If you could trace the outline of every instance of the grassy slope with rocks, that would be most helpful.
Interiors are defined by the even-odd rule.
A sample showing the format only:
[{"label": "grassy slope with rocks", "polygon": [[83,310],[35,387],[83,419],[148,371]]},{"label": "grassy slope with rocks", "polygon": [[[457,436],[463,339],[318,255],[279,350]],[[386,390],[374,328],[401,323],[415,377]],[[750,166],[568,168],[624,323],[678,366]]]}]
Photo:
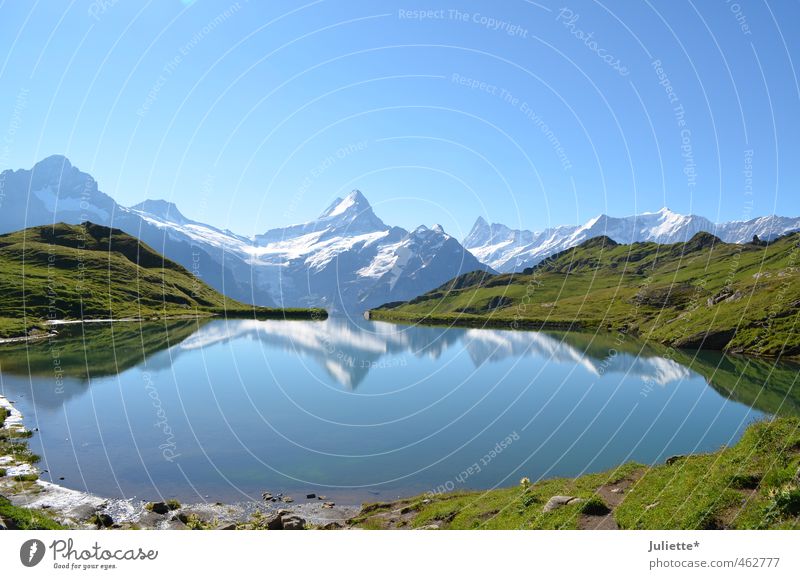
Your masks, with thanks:
[{"label": "grassy slope with rocks", "polygon": [[[365,505],[360,515],[349,522],[355,527],[373,529],[408,528],[467,529],[723,529],[800,529],[800,418],[780,418],[751,425],[737,444],[713,453],[671,458],[667,464],[651,467],[630,463],[606,472],[571,478],[550,479],[528,485],[485,491],[460,491],[438,495],[425,495],[393,502]],[[578,498],[550,511],[545,506],[555,496]]]},{"label": "grassy slope with rocks", "polygon": [[[31,464],[40,460],[38,456],[30,452],[27,441],[31,433],[18,424],[12,426],[5,422],[10,414],[4,406],[0,406],[0,456],[2,460],[0,464],[0,488],[5,493],[9,489],[13,491],[20,491],[33,489],[38,476],[34,473],[29,473],[22,475],[15,475],[9,474],[9,469],[20,463]],[[58,529],[63,528],[45,512],[13,505],[8,498],[0,494],[0,530],[11,529],[33,530],[38,529]]]},{"label": "grassy slope with rocks", "polygon": [[15,337],[41,330],[46,319],[75,320],[97,318],[158,318],[193,315],[224,315],[232,317],[319,319],[327,316],[323,309],[277,309],[250,306],[225,297],[193,275],[183,267],[167,259],[137,239],[119,230],[89,223],[75,226],[59,223],[51,226],[35,227],[0,236],[0,337]]},{"label": "grassy slope with rocks", "polygon": [[796,325],[800,308],[800,233],[789,234],[771,243],[728,244],[707,233],[699,233],[687,242],[663,245],[651,242],[620,245],[606,237],[593,238],[574,248],[552,256],[535,267],[518,274],[468,274],[408,302],[389,304],[370,311],[370,318],[389,321],[536,329],[553,328],[593,328],[619,330],[677,348],[703,348],[765,356],[800,356],[800,342]]}]

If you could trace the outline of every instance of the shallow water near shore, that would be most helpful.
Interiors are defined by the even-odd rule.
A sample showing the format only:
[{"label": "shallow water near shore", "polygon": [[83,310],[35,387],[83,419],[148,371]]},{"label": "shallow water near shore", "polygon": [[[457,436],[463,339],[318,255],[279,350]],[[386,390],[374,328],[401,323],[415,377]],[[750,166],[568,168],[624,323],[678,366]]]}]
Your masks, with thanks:
[{"label": "shallow water near shore", "polygon": [[621,335],[416,327],[332,318],[323,322],[228,320],[66,326],[50,341],[0,345],[0,390],[24,413],[26,427],[37,430],[29,444],[42,457],[40,478],[105,497],[176,498],[186,502],[259,500],[263,491],[286,494],[301,502],[311,492],[345,504],[382,500],[434,490],[478,489],[514,485],[525,475],[532,480],[600,471],[631,460],[653,465],[673,455],[712,451],[737,441],[748,424],[774,414],[800,414],[800,397],[796,392],[797,365],[714,354],[667,351]]}]

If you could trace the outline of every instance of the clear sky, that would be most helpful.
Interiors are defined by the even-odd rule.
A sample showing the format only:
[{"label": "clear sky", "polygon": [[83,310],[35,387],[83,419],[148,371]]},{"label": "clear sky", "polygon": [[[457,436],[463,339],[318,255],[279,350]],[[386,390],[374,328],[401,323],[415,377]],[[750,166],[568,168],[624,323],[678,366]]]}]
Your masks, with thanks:
[{"label": "clear sky", "polygon": [[151,197],[173,200],[188,217],[246,234],[315,218],[335,197],[360,188],[384,222],[409,228],[438,222],[460,239],[477,217],[531,229],[582,222],[600,213],[626,215],[668,207],[722,221],[774,213],[800,215],[800,91],[795,65],[800,65],[800,3],[793,1],[526,1],[349,0],[301,1],[123,0],[0,2],[0,169],[28,167],[48,154],[66,154],[77,167],[93,174],[104,191],[126,206]]}]

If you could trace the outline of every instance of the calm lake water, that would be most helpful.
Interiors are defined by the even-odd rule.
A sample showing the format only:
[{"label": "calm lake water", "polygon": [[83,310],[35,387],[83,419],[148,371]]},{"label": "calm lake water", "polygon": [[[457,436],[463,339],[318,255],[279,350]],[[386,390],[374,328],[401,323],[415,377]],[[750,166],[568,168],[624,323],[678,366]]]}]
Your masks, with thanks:
[{"label": "calm lake water", "polygon": [[62,328],[59,337],[49,342],[0,346],[0,389],[23,412],[28,428],[38,428],[30,447],[42,456],[43,478],[106,496],[221,501],[257,499],[264,490],[287,493],[300,500],[313,491],[343,502],[377,500],[437,489],[482,488],[517,484],[522,475],[535,479],[600,471],[630,460],[653,464],[673,455],[708,451],[736,442],[748,424],[771,414],[799,414],[798,366],[719,355],[669,352],[620,336],[415,327],[333,319],[323,322],[189,321],[141,326],[134,323]]}]

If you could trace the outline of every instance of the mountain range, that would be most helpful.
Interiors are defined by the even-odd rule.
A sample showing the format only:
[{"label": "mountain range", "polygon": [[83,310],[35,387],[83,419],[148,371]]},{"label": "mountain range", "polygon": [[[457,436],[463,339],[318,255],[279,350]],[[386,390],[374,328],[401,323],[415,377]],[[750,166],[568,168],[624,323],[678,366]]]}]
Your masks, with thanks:
[{"label": "mountain range", "polygon": [[563,225],[538,231],[516,230],[499,223],[489,224],[480,216],[463,242],[463,246],[484,263],[497,271],[505,273],[520,271],[537,264],[546,258],[595,237],[606,236],[621,244],[650,241],[665,244],[687,241],[699,232],[711,233],[724,242],[740,244],[750,242],[756,235],[763,241],[768,241],[788,232],[800,230],[800,217],[793,218],[774,216],[766,216],[744,221],[735,221],[716,224],[701,216],[678,214],[665,208],[653,213],[645,213],[621,218],[600,215],[581,225]]},{"label": "mountain range", "polygon": [[390,302],[409,300],[431,290],[460,275],[478,270],[505,272],[520,271],[594,236],[605,235],[622,244],[637,241],[675,242],[688,240],[695,232],[708,230],[727,242],[744,243],[756,235],[766,240],[800,227],[800,218],[764,217],[747,221],[715,224],[702,217],[681,215],[667,210],[622,218],[601,215],[582,225],[563,225],[538,232],[517,230],[479,218],[470,233],[461,243],[437,225],[409,230],[387,225],[375,214],[366,198],[357,189],[344,198],[338,198],[314,221],[278,228],[249,237],[186,218],[174,203],[162,200],[150,200],[125,208],[99,189],[95,178],[73,166],[66,157],[55,155],[38,162],[31,170],[7,170],[0,174],[0,234],[58,222],[77,224],[87,221],[124,230],[184,267],[217,290],[234,299],[262,306],[295,307],[323,307],[331,311],[360,312]]},{"label": "mountain range", "polygon": [[361,311],[392,301],[410,299],[463,273],[488,269],[438,225],[431,227],[420,226],[412,231],[386,225],[374,213],[364,196],[358,191],[336,200],[314,221],[271,230],[251,238],[185,218],[173,203],[161,200],[148,200],[131,207],[123,207],[101,191],[92,176],[77,169],[64,156],[51,156],[38,163],[30,170],[4,171],[0,176],[3,205],[0,214],[0,233],[16,231],[27,227],[62,222],[76,224],[88,221],[117,228],[137,237],[229,297],[256,305],[286,307],[323,307],[331,311]]}]

